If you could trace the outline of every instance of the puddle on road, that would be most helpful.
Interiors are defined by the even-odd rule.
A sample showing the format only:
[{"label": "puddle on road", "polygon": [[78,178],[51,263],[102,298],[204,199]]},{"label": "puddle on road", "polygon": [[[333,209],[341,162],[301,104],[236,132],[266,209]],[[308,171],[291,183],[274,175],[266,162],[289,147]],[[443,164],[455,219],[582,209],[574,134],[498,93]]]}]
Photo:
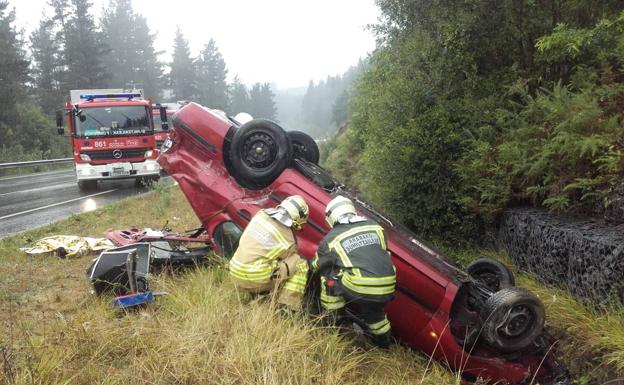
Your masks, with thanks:
[{"label": "puddle on road", "polygon": [[84,200],[81,205],[81,213],[84,213],[93,211],[97,209],[97,203],[94,199],[90,198]]}]

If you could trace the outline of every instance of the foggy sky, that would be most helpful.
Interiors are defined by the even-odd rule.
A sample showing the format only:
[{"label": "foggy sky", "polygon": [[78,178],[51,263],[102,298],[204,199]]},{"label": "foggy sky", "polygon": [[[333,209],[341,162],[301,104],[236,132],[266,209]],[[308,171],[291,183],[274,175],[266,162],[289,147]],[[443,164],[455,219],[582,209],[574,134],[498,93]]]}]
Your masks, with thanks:
[{"label": "foggy sky", "polygon": [[[209,0],[202,1],[182,0],[169,1],[159,0],[132,0],[135,11],[146,17],[151,31],[157,33],[156,50],[167,51],[160,59],[169,63],[171,56],[171,49],[176,25],[180,25],[189,42],[194,57],[210,38],[214,39],[227,64],[229,80],[237,74],[244,83],[273,82],[281,89],[306,85],[310,79],[317,80],[343,72],[374,48],[374,37],[364,26],[376,23],[379,12],[373,0]],[[48,0],[10,0],[10,5],[16,7],[18,27],[24,28],[27,36],[37,26],[43,12],[51,16],[51,9],[46,5]],[[103,7],[109,0],[93,0],[93,13],[98,21]]]}]

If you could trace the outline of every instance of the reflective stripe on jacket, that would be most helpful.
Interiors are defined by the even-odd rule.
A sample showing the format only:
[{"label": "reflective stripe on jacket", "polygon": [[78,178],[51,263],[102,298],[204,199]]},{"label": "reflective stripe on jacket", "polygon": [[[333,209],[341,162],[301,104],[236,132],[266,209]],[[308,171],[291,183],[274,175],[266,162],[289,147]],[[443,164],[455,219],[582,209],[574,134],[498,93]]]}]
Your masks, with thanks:
[{"label": "reflective stripe on jacket", "polygon": [[393,296],[396,284],[396,274],[387,249],[383,228],[370,219],[353,223],[338,224],[328,233],[320,244],[317,253],[312,262],[312,268],[324,275],[330,274],[339,276],[343,287],[357,295],[377,300],[387,300]]},{"label": "reflective stripe on jacket", "polygon": [[278,263],[294,252],[296,247],[296,242],[292,230],[271,218],[265,211],[260,210],[252,219],[245,229],[240,239],[238,248],[230,261],[229,266],[231,275],[243,281],[251,281],[259,283],[265,283],[271,281],[272,277],[279,268]]}]

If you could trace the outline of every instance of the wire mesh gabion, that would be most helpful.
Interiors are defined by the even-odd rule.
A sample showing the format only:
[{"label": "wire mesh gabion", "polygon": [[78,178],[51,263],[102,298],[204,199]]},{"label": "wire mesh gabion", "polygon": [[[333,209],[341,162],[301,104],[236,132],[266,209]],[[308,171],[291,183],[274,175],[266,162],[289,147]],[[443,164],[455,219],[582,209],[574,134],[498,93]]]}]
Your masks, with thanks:
[{"label": "wire mesh gabion", "polygon": [[524,208],[507,210],[503,216],[499,234],[499,239],[518,268],[533,274],[546,283],[565,288],[578,297],[600,306],[624,303],[624,225],[611,225],[603,220],[591,219],[580,219],[556,215],[539,209]]}]

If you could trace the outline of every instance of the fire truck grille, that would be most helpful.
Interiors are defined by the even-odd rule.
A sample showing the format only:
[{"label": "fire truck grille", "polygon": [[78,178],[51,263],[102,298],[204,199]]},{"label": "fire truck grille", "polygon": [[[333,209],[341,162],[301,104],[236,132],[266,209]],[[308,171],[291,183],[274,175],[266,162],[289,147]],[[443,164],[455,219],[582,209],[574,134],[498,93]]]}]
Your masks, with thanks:
[{"label": "fire truck grille", "polygon": [[118,149],[114,150],[94,151],[85,151],[81,153],[87,155],[93,160],[112,160],[119,159],[140,158],[144,158],[144,154],[150,148],[137,148],[133,149]]}]

